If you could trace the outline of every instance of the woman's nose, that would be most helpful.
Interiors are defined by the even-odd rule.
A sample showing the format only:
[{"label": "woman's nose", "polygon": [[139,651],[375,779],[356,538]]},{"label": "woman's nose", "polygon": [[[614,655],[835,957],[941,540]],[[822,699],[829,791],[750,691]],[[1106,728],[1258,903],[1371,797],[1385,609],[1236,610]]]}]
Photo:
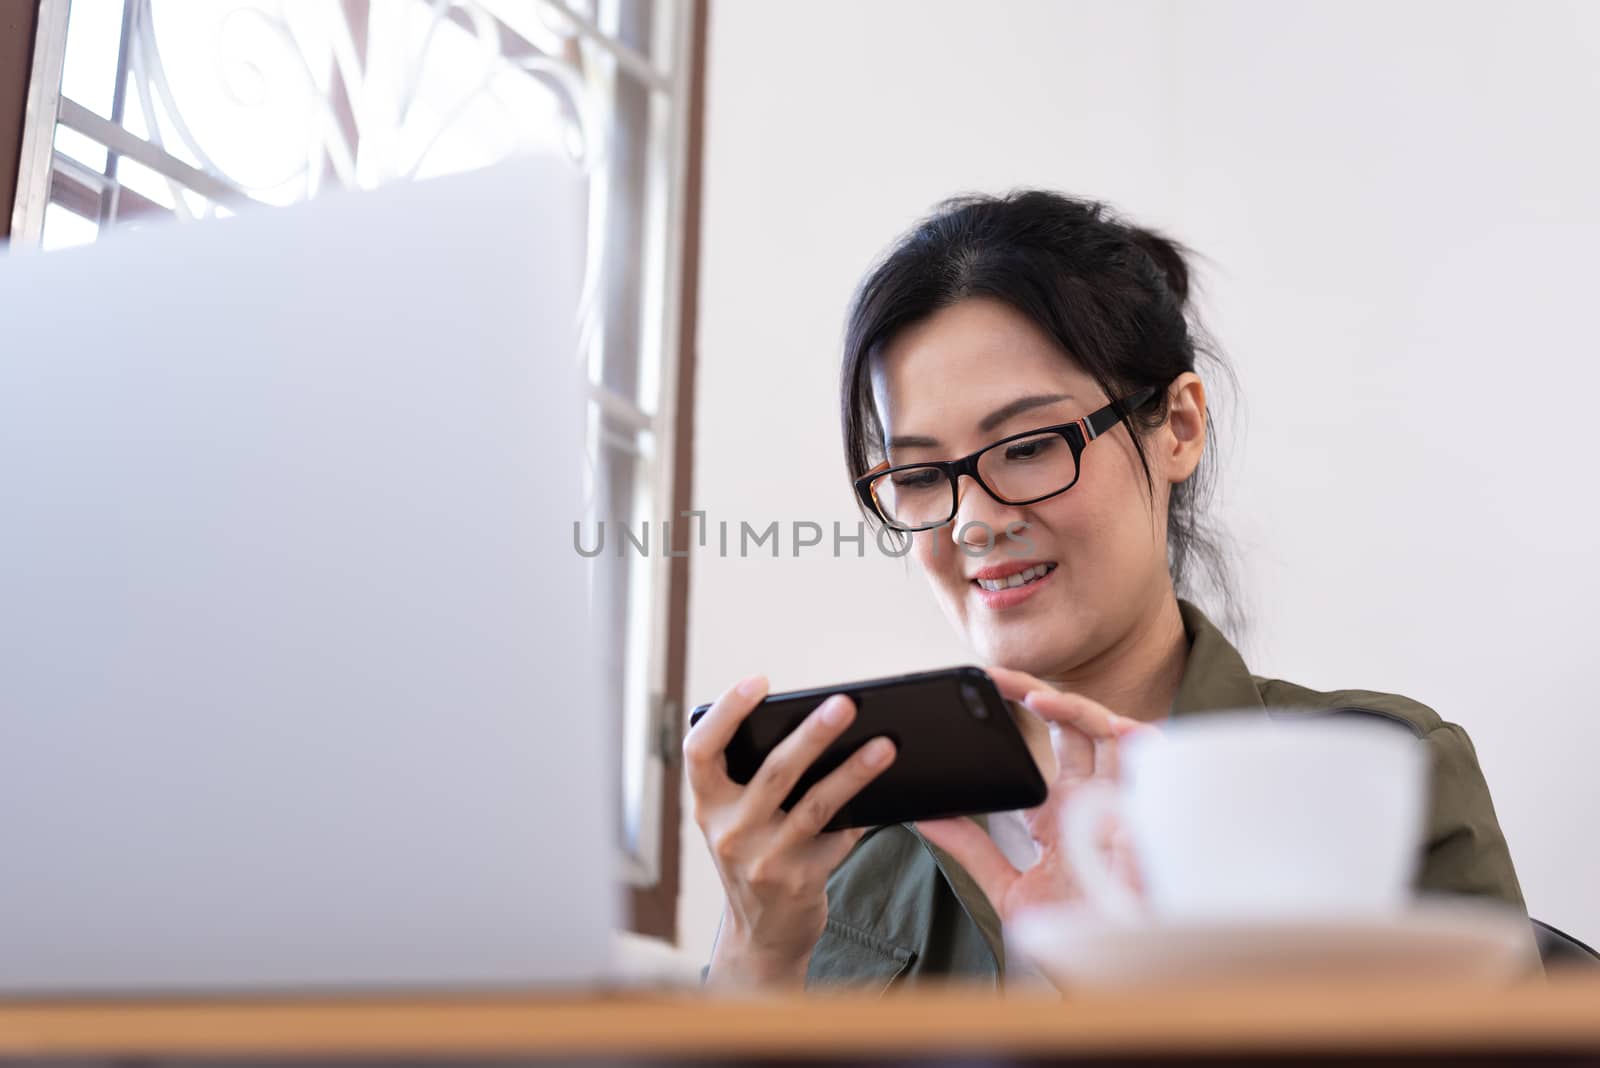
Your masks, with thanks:
[{"label": "woman's nose", "polygon": [[950,527],[950,537],[956,548],[975,556],[992,549],[1005,534],[1008,524],[1020,518],[1019,509],[998,502],[969,475],[961,475],[957,484],[957,508]]}]

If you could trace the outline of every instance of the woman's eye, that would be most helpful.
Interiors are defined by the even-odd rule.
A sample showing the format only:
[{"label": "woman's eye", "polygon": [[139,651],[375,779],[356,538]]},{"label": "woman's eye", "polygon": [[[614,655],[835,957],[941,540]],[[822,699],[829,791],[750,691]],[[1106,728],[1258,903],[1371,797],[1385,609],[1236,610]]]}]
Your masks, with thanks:
[{"label": "woman's eye", "polygon": [[1051,449],[1054,438],[1043,437],[1015,443],[1006,447],[1005,456],[1006,460],[1028,460],[1036,458]]},{"label": "woman's eye", "polygon": [[898,473],[890,479],[897,488],[912,490],[928,488],[936,484],[943,477],[942,472],[932,469]]}]

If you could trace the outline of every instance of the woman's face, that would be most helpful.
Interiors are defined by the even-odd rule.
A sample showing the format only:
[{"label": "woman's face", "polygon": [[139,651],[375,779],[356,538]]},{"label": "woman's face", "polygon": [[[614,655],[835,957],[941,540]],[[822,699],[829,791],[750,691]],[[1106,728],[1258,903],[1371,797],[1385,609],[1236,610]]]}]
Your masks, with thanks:
[{"label": "woman's face", "polygon": [[[926,574],[944,610],[983,661],[1051,678],[1067,675],[1128,638],[1138,621],[1149,617],[1170,594],[1165,537],[1168,484],[1188,477],[1198,460],[1200,444],[1185,441],[1170,422],[1145,440],[1156,489],[1153,500],[1125,424],[1091,442],[1082,455],[1077,483],[1067,492],[1027,507],[1000,504],[969,478],[959,480],[957,513],[952,524],[914,534],[911,554]],[[998,300],[975,297],[949,306],[898,334],[872,363],[873,387],[892,464],[962,457],[1008,435],[1076,420],[1111,400],[1033,321]],[[986,590],[978,580],[993,580],[1043,565],[1047,573],[1019,587]],[[1006,538],[1008,524],[1027,523],[1019,541]]]}]

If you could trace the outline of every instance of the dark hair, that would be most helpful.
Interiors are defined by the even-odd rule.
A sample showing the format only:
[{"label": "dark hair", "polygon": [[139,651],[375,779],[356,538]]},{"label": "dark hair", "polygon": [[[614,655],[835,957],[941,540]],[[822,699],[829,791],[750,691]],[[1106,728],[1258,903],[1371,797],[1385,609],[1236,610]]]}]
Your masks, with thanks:
[{"label": "dark hair", "polygon": [[[871,394],[868,365],[873,354],[903,329],[964,298],[983,296],[1001,300],[1033,321],[1115,401],[1148,386],[1158,394],[1127,418],[1152,497],[1156,489],[1140,437],[1168,418],[1167,388],[1176,377],[1207,361],[1231,381],[1232,375],[1188,307],[1191,251],[1169,237],[1124,221],[1107,204],[1040,190],[1022,190],[1004,196],[966,195],[945,201],[901,239],[863,281],[854,298],[847,327],[841,385],[843,434],[852,479],[865,472],[884,455],[883,428]],[[1223,618],[1232,623],[1239,616],[1229,563],[1220,539],[1202,513],[1214,491],[1217,461],[1212,434],[1197,471],[1171,490],[1167,531],[1169,571],[1179,593],[1193,594],[1197,567],[1221,603]]]}]

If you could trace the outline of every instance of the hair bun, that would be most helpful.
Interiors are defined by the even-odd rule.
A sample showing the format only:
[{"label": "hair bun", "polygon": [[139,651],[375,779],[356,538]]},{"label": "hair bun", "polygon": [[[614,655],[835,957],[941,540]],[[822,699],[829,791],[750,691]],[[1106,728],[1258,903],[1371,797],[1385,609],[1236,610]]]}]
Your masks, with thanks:
[{"label": "hair bun", "polygon": [[1181,306],[1187,303],[1189,291],[1189,268],[1186,256],[1189,250],[1180,243],[1154,230],[1130,226],[1129,231],[1132,241],[1150,256]]}]

